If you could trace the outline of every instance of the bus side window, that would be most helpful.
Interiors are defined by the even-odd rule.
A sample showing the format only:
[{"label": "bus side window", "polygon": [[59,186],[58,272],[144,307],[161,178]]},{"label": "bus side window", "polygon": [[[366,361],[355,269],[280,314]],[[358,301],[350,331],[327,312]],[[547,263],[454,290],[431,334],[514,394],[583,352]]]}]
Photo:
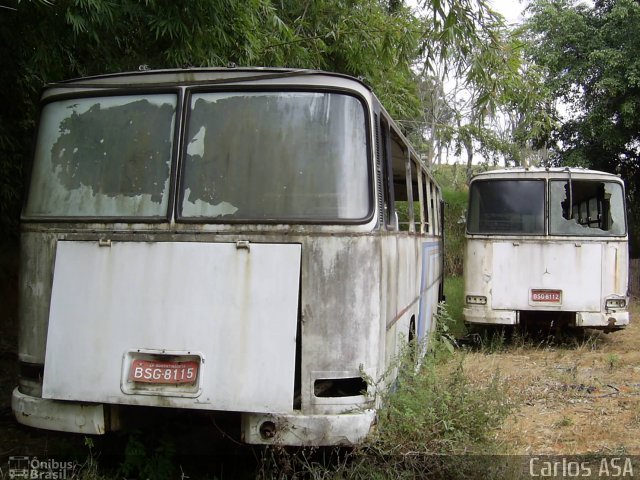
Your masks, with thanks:
[{"label": "bus side window", "polygon": [[438,218],[438,234],[442,236],[444,228],[443,221],[443,203],[440,191],[434,183],[434,189],[436,192],[436,202],[438,213],[437,220]]},{"label": "bus side window", "polygon": [[420,204],[418,197],[419,187],[418,185],[419,171],[418,167],[415,161],[411,158],[408,152],[408,168],[407,172],[408,202],[410,206],[410,213],[411,217],[410,232],[420,232],[421,228]]},{"label": "bus side window", "polygon": [[417,175],[418,206],[417,211],[419,212],[420,220],[420,227],[419,232],[422,234],[426,234],[428,229],[427,222],[426,211],[425,207],[426,205],[426,201],[424,185],[424,176],[422,172],[418,170]]},{"label": "bus side window", "polygon": [[423,207],[425,222],[425,233],[433,234],[432,227],[433,229],[432,221],[433,217],[431,205],[431,196],[430,179],[427,174],[423,172],[422,176],[423,178],[423,188],[424,192],[423,197],[424,200]]},{"label": "bus side window", "polygon": [[433,235],[439,235],[440,231],[439,218],[439,209],[440,207],[439,202],[439,198],[437,198],[437,189],[432,179],[429,183],[431,203],[432,220],[433,228]]},{"label": "bus side window", "polygon": [[[400,231],[416,232],[416,217],[419,213],[420,206],[419,202],[415,201],[415,198],[418,193],[417,178],[417,168],[414,162],[411,158],[409,149],[404,152],[405,164],[405,185],[397,185],[398,188],[393,188],[396,194],[395,203],[399,219],[399,227]],[[406,190],[406,196],[401,195]]]},{"label": "bus side window", "polygon": [[384,215],[384,223],[388,230],[398,230],[397,217],[394,201],[393,173],[392,166],[391,143],[391,133],[389,125],[381,117],[380,122],[382,163],[381,167],[382,171],[382,180]]},{"label": "bus side window", "polygon": [[419,167],[417,158],[412,158],[412,150],[400,131],[391,128],[388,122],[383,118],[380,123],[381,138],[380,147],[383,156],[380,167],[382,184],[378,187],[382,190],[386,216],[386,230],[397,231],[415,232],[417,211],[415,201],[418,190]]}]

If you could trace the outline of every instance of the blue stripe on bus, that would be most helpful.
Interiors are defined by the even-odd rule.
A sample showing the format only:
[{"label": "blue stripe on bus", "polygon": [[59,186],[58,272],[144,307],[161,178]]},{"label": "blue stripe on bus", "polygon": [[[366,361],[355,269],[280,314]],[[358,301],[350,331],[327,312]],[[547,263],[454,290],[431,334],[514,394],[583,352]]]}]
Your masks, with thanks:
[{"label": "blue stripe on bus", "polygon": [[422,246],[422,263],[420,297],[420,304],[417,328],[417,337],[420,341],[424,340],[428,340],[428,334],[431,324],[434,305],[430,301],[430,296],[427,294],[430,288],[436,283],[437,279],[428,279],[429,275],[434,273],[429,270],[429,263],[433,252],[440,252],[440,241],[435,242],[425,242]]}]

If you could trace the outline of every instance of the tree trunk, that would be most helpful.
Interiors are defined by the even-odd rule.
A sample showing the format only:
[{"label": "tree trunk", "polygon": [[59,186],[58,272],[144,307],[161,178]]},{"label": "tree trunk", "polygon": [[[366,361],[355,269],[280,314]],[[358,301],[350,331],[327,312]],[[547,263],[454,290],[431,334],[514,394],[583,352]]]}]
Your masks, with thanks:
[{"label": "tree trunk", "polygon": [[469,184],[472,176],[472,171],[473,151],[472,140],[468,140],[464,142],[464,146],[467,153],[467,163],[466,170],[467,184]]}]

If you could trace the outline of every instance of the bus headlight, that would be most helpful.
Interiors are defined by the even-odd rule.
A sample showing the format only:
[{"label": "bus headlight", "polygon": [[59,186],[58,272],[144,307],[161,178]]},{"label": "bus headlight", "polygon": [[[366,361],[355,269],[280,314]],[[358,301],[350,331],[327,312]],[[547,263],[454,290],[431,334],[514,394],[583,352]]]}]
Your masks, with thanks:
[{"label": "bus headlight", "polygon": [[471,295],[467,295],[466,298],[466,303],[468,304],[485,305],[487,304],[487,300],[486,296]]},{"label": "bus headlight", "polygon": [[605,303],[605,305],[607,309],[614,308],[624,308],[626,305],[626,299],[612,298],[614,299],[607,299]]}]

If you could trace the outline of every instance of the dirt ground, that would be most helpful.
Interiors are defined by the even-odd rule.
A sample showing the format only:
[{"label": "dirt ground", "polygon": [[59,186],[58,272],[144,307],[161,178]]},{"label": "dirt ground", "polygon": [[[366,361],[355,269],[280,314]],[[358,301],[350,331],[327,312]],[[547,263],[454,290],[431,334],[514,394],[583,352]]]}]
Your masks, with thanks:
[{"label": "dirt ground", "polygon": [[591,453],[605,455],[640,455],[640,305],[638,299],[632,305],[630,326],[625,330],[607,334],[594,331],[584,336],[578,335],[556,341],[535,343],[528,339],[513,339],[495,353],[469,353],[464,360],[466,370],[475,383],[486,382],[497,373],[504,382],[509,402],[515,406],[512,412],[496,435],[503,444],[506,453],[527,455],[548,454],[563,455]]}]

